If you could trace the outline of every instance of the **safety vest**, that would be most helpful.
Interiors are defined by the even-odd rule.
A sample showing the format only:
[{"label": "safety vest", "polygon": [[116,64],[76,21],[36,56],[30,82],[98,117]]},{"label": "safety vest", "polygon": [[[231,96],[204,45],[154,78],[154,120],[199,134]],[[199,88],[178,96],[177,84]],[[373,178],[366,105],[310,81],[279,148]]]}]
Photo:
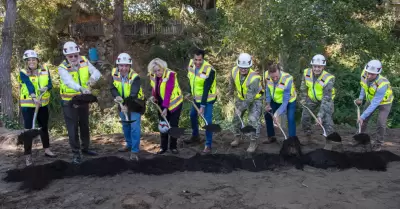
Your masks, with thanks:
[{"label": "safety vest", "polygon": [[[50,77],[49,76],[49,71],[47,65],[42,65],[44,66],[40,66],[40,69],[37,69],[37,73],[36,75],[32,74],[28,74],[27,70],[25,69],[21,69],[21,72],[28,76],[35,90],[35,94],[37,98],[39,97],[41,93],[40,93],[39,89],[47,86],[49,82]],[[31,96],[30,95],[26,84],[22,82],[22,81],[18,75],[18,79],[20,83],[20,99],[21,107],[34,107],[36,106]],[[46,91],[43,95],[41,99],[41,106],[44,106],[48,105],[50,98],[50,92]]]},{"label": "safety vest", "polygon": [[388,87],[385,93],[384,97],[381,102],[380,105],[388,104],[392,103],[392,102],[394,98],[392,88],[389,81],[384,77],[379,75],[376,79],[372,84],[368,84],[367,74],[365,70],[364,70],[361,75],[361,79],[360,83],[365,92],[367,101],[371,101],[374,98],[376,91],[386,85],[388,85]]},{"label": "safety vest", "polygon": [[[163,74],[162,79],[160,86],[160,96],[164,101],[165,95],[166,85],[169,79],[169,77],[171,73],[175,73],[174,75],[175,79],[174,88],[171,95],[168,110],[172,110],[179,106],[183,101],[183,97],[182,94],[177,78],[177,74],[173,71],[166,69]],[[151,86],[155,92],[156,86],[156,79],[157,79],[155,74],[150,74],[150,82]]]},{"label": "safety vest", "polygon": [[[189,63],[188,69],[188,73],[187,75],[190,82],[191,92],[196,102],[200,103],[202,98],[205,80],[209,77],[210,72],[213,70],[215,73],[215,77],[216,77],[216,73],[212,66],[206,61],[204,61],[200,69],[199,70],[197,76],[195,73],[195,66],[192,58]],[[215,78],[213,82],[208,95],[207,102],[210,102],[216,100],[216,78]]]},{"label": "safety vest", "polygon": [[[71,67],[71,66],[66,59],[58,66],[65,69],[66,69],[76,83],[79,83],[80,87],[87,88],[87,81],[88,83],[90,77],[89,72],[88,61],[86,57],[81,55],[80,60],[80,68],[76,70]],[[61,99],[64,101],[70,101],[74,96],[79,95],[82,93],[80,92],[68,87],[68,86],[63,83],[62,79],[60,79],[60,91]]]},{"label": "safety vest", "polygon": [[[122,98],[126,98],[130,96],[131,90],[131,85],[136,77],[139,76],[133,69],[130,69],[128,76],[128,81],[125,81],[124,85],[122,85],[122,78],[120,72],[116,69],[118,68],[114,68],[111,73],[111,74],[113,78],[113,84],[116,88],[119,94]],[[144,100],[144,96],[141,86],[140,88],[137,97],[138,99],[143,100]]]},{"label": "safety vest", "polygon": [[257,79],[259,80],[259,87],[258,92],[255,96],[254,99],[258,99],[262,96],[263,92],[263,89],[261,83],[261,76],[256,72],[252,69],[250,68],[246,78],[245,79],[241,85],[239,69],[237,66],[232,69],[231,75],[234,81],[235,86],[237,91],[237,95],[240,100],[245,100],[246,98],[247,93],[248,89],[248,86],[252,83]]},{"label": "safety vest", "polygon": [[[315,82],[313,76],[312,69],[308,68],[304,70],[304,76],[307,88],[308,88],[308,96],[313,102],[321,101],[323,96],[323,89],[328,83],[331,79],[336,77],[325,71],[322,71],[321,75],[319,76]],[[332,100],[334,99],[335,95],[335,88],[333,88],[332,91]]]},{"label": "safety vest", "polygon": [[296,100],[297,96],[295,85],[293,81],[293,77],[289,74],[282,71],[280,71],[281,75],[277,85],[275,85],[273,80],[272,79],[269,75],[268,71],[266,71],[264,75],[267,81],[267,85],[269,89],[272,99],[275,103],[281,104],[283,103],[283,99],[284,91],[288,85],[291,80],[292,82],[290,94],[290,98],[289,101],[290,103]]}]

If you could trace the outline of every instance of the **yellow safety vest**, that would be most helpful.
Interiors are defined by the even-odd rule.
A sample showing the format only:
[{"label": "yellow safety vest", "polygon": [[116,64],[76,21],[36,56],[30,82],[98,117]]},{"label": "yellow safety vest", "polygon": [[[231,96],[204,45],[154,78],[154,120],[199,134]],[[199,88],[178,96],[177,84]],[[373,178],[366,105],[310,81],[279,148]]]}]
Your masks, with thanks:
[{"label": "yellow safety vest", "polygon": [[267,81],[267,85],[269,89],[272,99],[275,103],[281,104],[283,103],[283,99],[284,91],[288,85],[291,80],[292,82],[289,102],[292,102],[296,100],[297,96],[295,85],[293,81],[293,77],[289,74],[282,71],[281,72],[280,80],[279,80],[277,85],[275,86],[274,82],[270,76],[269,75],[269,74],[267,70],[264,75],[264,76]]},{"label": "yellow safety vest", "polygon": [[361,75],[361,79],[360,83],[365,92],[367,101],[371,101],[374,98],[376,91],[386,85],[388,85],[388,87],[385,93],[384,97],[381,102],[380,105],[388,104],[392,103],[394,98],[392,88],[389,81],[385,77],[378,75],[377,79],[370,85],[368,85],[367,73],[364,69]]},{"label": "yellow safety vest", "polygon": [[[321,101],[323,96],[323,89],[331,79],[335,77],[329,73],[325,71],[324,70],[318,78],[317,78],[316,82],[312,81],[314,80],[313,76],[312,69],[308,68],[304,70],[304,76],[307,88],[308,88],[308,96],[313,102]],[[335,88],[333,88],[332,91],[332,100],[334,99],[335,95]]]},{"label": "yellow safety vest", "polygon": [[245,79],[241,85],[240,79],[240,75],[239,68],[236,66],[235,68],[234,66],[231,72],[231,75],[234,81],[237,92],[237,95],[240,100],[246,100],[245,95],[247,95],[248,87],[251,83],[252,83],[257,79],[259,79],[259,88],[258,92],[255,96],[254,99],[258,99],[262,96],[263,92],[263,89],[261,84],[261,80],[262,80],[260,75],[252,69],[250,68],[246,78]]},{"label": "yellow safety vest", "polygon": [[[115,86],[122,98],[126,98],[130,96],[131,89],[131,85],[136,77],[139,76],[133,69],[130,69],[128,76],[128,81],[122,85],[122,78],[120,72],[115,68],[114,68],[111,73],[113,78],[113,85]],[[144,100],[144,96],[141,86],[140,88],[137,97],[138,99],[143,100]],[[123,90],[122,92],[122,88],[123,86]]]},{"label": "yellow safety vest", "polygon": [[[47,66],[45,65],[39,67],[41,68],[36,70],[38,70],[37,75],[28,75],[27,70],[25,69],[21,69],[21,72],[28,76],[35,89],[35,94],[37,98],[39,97],[40,93],[39,89],[47,86],[49,82],[49,71]],[[22,81],[18,75],[18,79],[20,83],[20,99],[21,107],[34,107],[36,106],[32,98],[29,93],[27,86],[24,82],[23,84]],[[50,98],[50,92],[46,91],[43,95],[41,99],[41,106],[45,106],[48,105]]]},{"label": "yellow safety vest", "polygon": [[[166,69],[163,74],[162,79],[160,86],[160,95],[163,100],[164,100],[165,96],[166,85],[169,79],[169,77],[171,73],[175,73],[174,75],[175,79],[174,88],[171,95],[168,110],[172,110],[177,107],[183,102],[183,98],[181,90],[178,83],[177,74],[173,71]],[[156,79],[157,79],[155,74],[150,74],[150,82],[151,86],[155,92],[156,84]]]},{"label": "yellow safety vest", "polygon": [[[73,69],[66,59],[58,66],[67,70],[72,77],[74,81],[84,88],[87,88],[87,81],[88,83],[90,77],[89,72],[88,61],[86,57],[81,55],[80,60],[80,68],[77,70]],[[63,101],[70,101],[74,96],[79,95],[82,93],[80,92],[68,87],[68,86],[63,83],[62,79],[60,79],[60,94]]]},{"label": "yellow safety vest", "polygon": [[[196,102],[200,103],[202,98],[205,80],[208,78],[211,71],[212,69],[215,73],[215,77],[216,77],[216,72],[215,71],[211,65],[206,61],[204,61],[200,69],[199,70],[197,76],[195,73],[195,66],[192,58],[189,63],[188,69],[188,73],[187,75],[190,82],[191,92]],[[210,89],[207,100],[207,102],[210,102],[216,100],[216,78],[215,78]]]}]

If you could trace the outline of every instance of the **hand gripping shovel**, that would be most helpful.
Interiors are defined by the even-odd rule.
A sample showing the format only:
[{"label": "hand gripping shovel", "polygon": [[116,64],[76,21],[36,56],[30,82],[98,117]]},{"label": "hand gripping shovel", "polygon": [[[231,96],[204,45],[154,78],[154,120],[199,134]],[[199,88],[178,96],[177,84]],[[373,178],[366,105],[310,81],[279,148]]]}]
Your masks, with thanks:
[{"label": "hand gripping shovel", "polygon": [[[17,143],[19,145],[29,141],[31,141],[37,136],[40,134],[40,128],[35,128],[36,124],[35,125],[36,121],[38,112],[41,105],[42,104],[36,104],[35,109],[34,115],[32,123],[32,128],[23,132],[18,136]],[[45,92],[43,92],[43,93],[39,95],[38,100],[41,101],[41,99]]]},{"label": "hand gripping shovel", "polygon": [[240,131],[243,133],[247,133],[256,132],[256,129],[254,127],[250,125],[244,126],[243,120],[242,120],[239,112],[237,108],[235,106],[235,112],[237,115],[241,123],[241,127]]},{"label": "hand gripping shovel", "polygon": [[127,123],[129,124],[134,122],[137,120],[129,120],[129,118],[126,111],[122,111],[123,106],[121,102],[114,100],[117,104],[118,103],[121,109],[121,110],[123,113],[125,117],[125,120],[120,120],[119,122],[123,123]]},{"label": "hand gripping shovel", "polygon": [[[205,124],[206,125],[202,128],[206,129],[206,131],[215,132],[220,132],[221,130],[221,129],[220,125],[216,124],[208,124],[206,120],[202,114],[200,114],[201,118],[204,120]],[[185,98],[193,104],[193,106],[198,113],[199,113],[199,109],[194,102],[190,99],[186,97]]]},{"label": "hand gripping shovel", "polygon": [[[352,137],[358,143],[354,145],[362,144],[365,145],[369,143],[370,143],[371,140],[369,135],[365,133],[361,133],[361,127],[360,123],[356,122],[358,123],[358,133]],[[357,105],[356,100],[354,100],[354,104],[356,105],[357,109],[357,119],[361,118],[360,117],[360,107],[361,106]]]},{"label": "hand gripping shovel", "polygon": [[327,135],[325,129],[321,123],[319,121],[312,111],[306,106],[303,103],[302,106],[308,110],[311,115],[316,121],[319,124],[323,131],[323,134],[322,135],[328,140],[336,142],[340,142],[342,141],[340,135],[338,133],[334,132],[329,135]]},{"label": "hand gripping shovel", "polygon": [[168,121],[165,116],[162,115],[162,111],[160,107],[155,103],[154,102],[152,98],[148,99],[154,104],[160,113],[161,116],[167,124],[169,129],[168,130],[168,134],[175,138],[179,138],[184,134],[185,130],[185,128],[173,127],[171,127]]}]

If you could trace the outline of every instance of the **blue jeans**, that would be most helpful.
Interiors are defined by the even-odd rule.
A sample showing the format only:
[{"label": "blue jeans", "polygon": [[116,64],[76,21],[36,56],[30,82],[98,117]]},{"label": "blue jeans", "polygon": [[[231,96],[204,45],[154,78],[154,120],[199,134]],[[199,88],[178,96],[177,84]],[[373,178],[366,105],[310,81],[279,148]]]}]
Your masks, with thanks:
[{"label": "blue jeans", "polygon": [[[199,136],[198,118],[198,114],[194,107],[192,106],[190,114],[191,123],[192,131],[192,135],[195,136]],[[208,124],[212,124],[213,106],[213,104],[209,103],[207,104],[206,105],[204,111],[204,116]],[[211,148],[212,144],[212,132],[206,131],[206,146],[210,148]],[[200,108],[200,103],[196,103],[196,106]]]},{"label": "blue jeans", "polygon": [[[288,124],[289,136],[287,137],[296,136],[296,124],[295,119],[296,105],[296,101],[292,101],[294,102],[288,103],[286,111],[287,113]],[[268,137],[270,137],[275,136],[275,132],[271,115],[267,113],[265,113],[265,118],[267,129],[267,133]],[[271,101],[271,105],[273,115],[276,111],[281,105],[281,104]]]},{"label": "blue jeans", "polygon": [[[141,121],[141,117],[140,113],[135,112],[131,112],[130,115],[128,114],[129,119],[132,120],[136,120],[135,122],[131,123],[123,123],[122,126],[123,131],[127,146],[131,148],[131,152],[138,153],[139,151],[140,144],[141,130],[141,124],[140,126]],[[125,121],[125,115],[121,112],[119,113],[121,120]]]}]

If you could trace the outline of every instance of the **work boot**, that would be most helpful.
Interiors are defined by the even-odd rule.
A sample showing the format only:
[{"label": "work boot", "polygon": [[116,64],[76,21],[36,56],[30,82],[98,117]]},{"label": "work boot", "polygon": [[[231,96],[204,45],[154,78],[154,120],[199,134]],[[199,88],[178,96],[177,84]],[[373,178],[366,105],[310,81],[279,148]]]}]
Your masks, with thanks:
[{"label": "work boot", "polygon": [[118,152],[127,152],[131,150],[131,147],[129,147],[125,146],[119,149],[118,148]]},{"label": "work boot", "polygon": [[87,149],[82,149],[82,154],[92,156],[96,156],[99,155],[95,152],[91,150]]},{"label": "work boot", "polygon": [[191,136],[191,138],[189,139],[182,140],[187,144],[189,144],[195,142],[199,142],[200,141],[200,137],[198,136]]},{"label": "work boot", "polygon": [[270,137],[267,138],[267,139],[263,141],[263,144],[270,144],[274,142],[276,142],[277,138],[274,136]]},{"label": "work boot", "polygon": [[240,141],[240,136],[235,136],[235,137],[234,141],[231,142],[231,146],[233,147],[237,147],[239,145]]},{"label": "work boot", "polygon": [[75,153],[74,152],[73,157],[72,163],[77,165],[78,164],[82,163],[81,162],[81,157],[80,153]]},{"label": "work boot", "polygon": [[132,152],[130,155],[130,160],[135,161],[139,161],[138,153],[136,153]]},{"label": "work boot", "polygon": [[30,153],[28,156],[27,154],[25,158],[26,166],[31,166],[33,163],[32,159],[32,155]]},{"label": "work boot", "polygon": [[255,152],[255,151],[257,147],[257,141],[255,140],[251,140],[250,143],[249,148],[248,146],[247,152],[251,153]]},{"label": "work boot", "polygon": [[376,152],[381,151],[382,143],[378,142],[374,142],[372,145],[372,151]]}]

